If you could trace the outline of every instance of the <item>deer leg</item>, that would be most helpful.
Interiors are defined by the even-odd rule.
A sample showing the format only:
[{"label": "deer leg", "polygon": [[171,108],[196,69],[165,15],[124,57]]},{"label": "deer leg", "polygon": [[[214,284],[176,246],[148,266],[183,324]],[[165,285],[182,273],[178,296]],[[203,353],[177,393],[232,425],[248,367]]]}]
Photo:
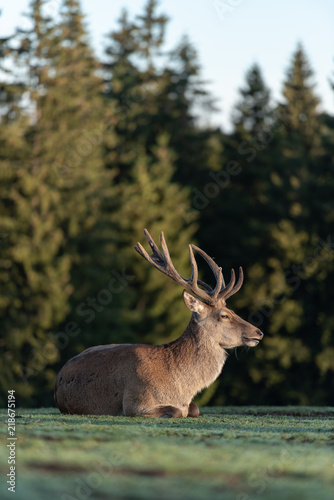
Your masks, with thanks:
[{"label": "deer leg", "polygon": [[191,402],[188,408],[188,417],[190,417],[197,418],[199,415],[199,410],[198,406]]},{"label": "deer leg", "polygon": [[143,413],[142,412],[142,416],[148,417],[173,418],[178,418],[182,417],[182,412],[179,408],[172,406],[160,406],[162,407],[158,407],[147,410]]},{"label": "deer leg", "polygon": [[182,412],[179,408],[171,406],[164,406],[166,407],[162,408],[163,412],[161,415],[161,417],[168,418],[181,418],[182,416]]}]

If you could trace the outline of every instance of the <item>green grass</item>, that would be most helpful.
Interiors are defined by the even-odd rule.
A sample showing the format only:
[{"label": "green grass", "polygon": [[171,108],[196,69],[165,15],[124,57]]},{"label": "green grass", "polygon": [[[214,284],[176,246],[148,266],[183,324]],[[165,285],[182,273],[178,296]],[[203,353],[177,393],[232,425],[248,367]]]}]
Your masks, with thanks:
[{"label": "green grass", "polygon": [[97,416],[68,416],[60,414],[56,408],[34,410],[17,410],[16,429],[17,442],[16,448],[17,485],[15,494],[8,492],[5,478],[9,467],[7,463],[7,411],[1,410],[1,433],[0,466],[2,478],[0,489],[0,499],[35,500],[84,500],[88,499],[165,500],[229,499],[240,500],[262,499],[267,500],[330,500],[334,499],[334,408],[298,407],[229,407],[225,408],[202,408],[199,419],[155,419]]}]

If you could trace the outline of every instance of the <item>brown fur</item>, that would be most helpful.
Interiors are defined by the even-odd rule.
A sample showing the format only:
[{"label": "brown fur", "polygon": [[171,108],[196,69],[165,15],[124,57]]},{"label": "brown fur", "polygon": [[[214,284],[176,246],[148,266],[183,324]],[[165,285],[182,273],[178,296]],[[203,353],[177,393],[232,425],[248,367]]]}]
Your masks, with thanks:
[{"label": "brown fur", "polygon": [[[186,306],[193,308],[193,313],[190,323],[181,337],[173,342],[159,346],[141,345],[117,345],[113,344],[89,348],[67,362],[58,375],[55,390],[55,400],[62,413],[89,414],[103,414],[133,416],[140,415],[145,416],[196,417],[196,406],[191,402],[195,395],[204,388],[209,386],[219,375],[227,358],[226,349],[244,345],[255,345],[255,340],[260,340],[263,335],[258,329],[245,321],[224,306],[214,307],[204,304],[184,291]],[[222,319],[221,315],[229,315]]]},{"label": "brown fur", "polygon": [[[159,417],[198,417],[199,409],[192,401],[195,395],[214,381],[221,372],[227,357],[226,349],[246,345],[252,347],[258,344],[263,335],[261,331],[238,316],[226,306],[225,300],[240,289],[243,279],[242,268],[237,284],[233,269],[230,282],[226,287],[220,267],[203,251],[193,245],[189,246],[192,269],[192,276],[187,280],[177,273],[171,261],[163,233],[161,233],[162,254],[147,231],[144,232],[153,252],[150,256],[138,242],[135,249],[155,267],[186,288],[183,293],[184,302],[192,312],[192,317],[184,333],[176,340],[166,344],[155,346],[148,345],[114,344],[92,347],[84,351],[67,362],[58,375],[55,388],[55,400],[60,412],[74,414],[116,415]],[[215,289],[197,279],[198,273],[193,251],[199,252],[213,270],[217,281]],[[202,298],[204,302],[185,291],[188,290]]]}]

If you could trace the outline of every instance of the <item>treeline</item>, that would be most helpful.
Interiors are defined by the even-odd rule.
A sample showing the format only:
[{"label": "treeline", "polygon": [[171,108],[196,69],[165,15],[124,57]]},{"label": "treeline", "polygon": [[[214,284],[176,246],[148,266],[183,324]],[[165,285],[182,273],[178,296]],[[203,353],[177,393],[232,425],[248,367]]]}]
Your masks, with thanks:
[{"label": "treeline", "polygon": [[[199,397],[199,403],[230,404],[333,404],[334,254],[334,117],[320,111],[312,71],[301,45],[295,50],[285,79],[280,103],[274,103],[257,64],[249,69],[234,112],[232,133],[203,125],[200,114],[214,112],[215,102],[202,81],[196,50],[186,37],[171,52],[164,49],[168,18],[160,13],[156,0],[149,0],[139,15],[132,19],[123,11],[117,29],[109,33],[103,58],[99,61],[92,50],[79,0],[62,0],[58,13],[50,12],[47,0],[31,0],[28,15],[32,29],[17,29],[13,36],[0,39],[0,293],[1,353],[0,376],[3,398],[9,388],[15,388],[21,405],[52,405],[55,374],[65,361],[88,346],[105,343],[136,342],[162,343],[178,337],[190,318],[177,285],[152,268],[134,252],[133,244],[144,239],[142,230],[146,226],[156,239],[163,229],[176,267],[183,275],[190,276],[187,244],[193,241],[215,258],[228,277],[231,267],[243,266],[246,275],[245,284],[229,305],[266,332],[263,343],[256,350],[240,351],[225,367],[223,377]],[[204,279],[213,279],[201,262]]]}]

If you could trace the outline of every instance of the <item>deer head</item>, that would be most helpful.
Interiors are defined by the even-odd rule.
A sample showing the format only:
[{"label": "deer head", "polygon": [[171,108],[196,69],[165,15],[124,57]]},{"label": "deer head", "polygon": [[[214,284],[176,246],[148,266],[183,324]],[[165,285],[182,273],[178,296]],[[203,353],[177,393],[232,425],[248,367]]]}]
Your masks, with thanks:
[{"label": "deer head", "polygon": [[[244,345],[251,347],[256,346],[264,335],[260,330],[244,320],[231,310],[226,307],[226,300],[238,291],[243,283],[243,269],[239,267],[239,277],[237,283],[234,270],[232,268],[230,282],[226,286],[222,270],[211,257],[198,247],[192,244],[189,245],[189,251],[192,273],[189,279],[183,278],[176,270],[172,262],[163,232],[161,232],[161,245],[163,254],[159,249],[146,229],[144,231],[147,240],[152,250],[152,254],[150,256],[139,242],[135,247],[136,251],[157,269],[174,280],[184,288],[183,297],[186,306],[193,312],[192,321],[223,348],[227,349]],[[207,262],[215,277],[216,283],[214,288],[198,279],[198,269],[194,254],[194,249]]]}]

